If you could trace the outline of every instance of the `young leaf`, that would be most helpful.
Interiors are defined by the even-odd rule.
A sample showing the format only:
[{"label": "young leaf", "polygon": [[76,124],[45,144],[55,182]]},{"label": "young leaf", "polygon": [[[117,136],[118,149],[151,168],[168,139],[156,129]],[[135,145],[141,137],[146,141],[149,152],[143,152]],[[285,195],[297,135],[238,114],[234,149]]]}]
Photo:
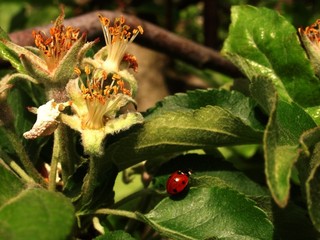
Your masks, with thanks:
[{"label": "young leaf", "polygon": [[289,195],[291,170],[298,157],[298,153],[299,139],[302,133],[308,129],[316,127],[316,125],[308,114],[296,104],[291,104],[281,101],[279,101],[274,105],[264,137],[265,170],[266,172],[268,184],[274,199],[278,205],[284,207],[287,203]]},{"label": "young leaf", "polygon": [[191,188],[186,197],[178,200],[166,198],[162,201],[149,213],[144,215],[140,214],[141,220],[149,224],[161,234],[172,239],[265,239],[272,239],[274,232],[271,222],[267,219],[267,215],[255,205],[255,202],[247,198],[243,195],[227,187],[220,186],[216,186],[201,188]]},{"label": "young leaf", "polygon": [[178,93],[175,95],[166,97],[163,101],[157,103],[155,107],[148,110],[146,118],[149,119],[167,112],[174,112],[178,110],[185,110],[187,111],[191,109],[195,110],[208,105],[218,106],[230,112],[235,116],[238,117],[245,123],[253,128],[262,130],[264,128],[261,124],[255,117],[255,111],[256,103],[252,99],[245,96],[241,93],[236,91],[231,91],[212,89],[207,90],[201,90],[187,91],[187,93]]},{"label": "young leaf", "polygon": [[265,169],[268,184],[273,197],[279,206],[284,207],[287,203],[289,195],[290,185],[291,170],[298,157],[298,153],[299,139],[302,133],[316,126],[310,116],[302,109],[297,105],[293,103],[291,104],[278,100],[277,94],[275,88],[270,80],[259,77],[253,79],[250,85],[250,91],[253,97],[264,110],[268,114],[270,115],[268,124],[265,132],[264,141]]},{"label": "young leaf", "polygon": [[[18,81],[16,85],[10,92],[7,99],[8,104],[14,116],[13,122],[15,129],[15,133],[20,137],[24,144],[35,165],[37,163],[40,152],[46,142],[47,144],[48,138],[39,138],[33,141],[27,140],[22,137],[22,134],[27,131],[30,130],[36,119],[36,114],[30,113],[27,109],[28,106],[35,106],[36,102],[33,101],[39,101],[44,100],[44,93],[39,89],[32,84],[28,82],[22,81]],[[37,99],[34,98],[36,97],[32,94],[36,94]]]},{"label": "young leaf", "polygon": [[303,151],[301,151],[298,162],[297,166],[303,191],[306,197],[309,213],[311,220],[318,231],[320,231],[320,207],[319,203],[320,193],[320,128],[318,127],[304,133],[301,137],[301,142]]},{"label": "young leaf", "polygon": [[266,8],[257,8],[250,6],[234,6],[232,9],[232,22],[227,40],[225,41],[223,49],[224,54],[251,80],[256,77],[263,77],[272,81],[277,89],[280,99],[288,101],[293,100],[302,106],[307,107],[318,105],[320,104],[320,80],[315,76],[310,63],[300,43],[296,33],[296,29],[284,18],[274,11]]},{"label": "young leaf", "polygon": [[61,194],[47,191],[43,189],[30,189],[22,192],[17,196],[6,202],[0,209],[0,239],[44,239],[48,240],[65,239],[70,235],[75,219],[74,210],[70,201]]},{"label": "young leaf", "polygon": [[9,37],[5,31],[0,27],[0,56],[1,58],[10,62],[14,68],[16,68],[19,72],[23,73],[25,72],[24,67],[23,67],[19,58],[18,54],[17,54],[4,44],[4,42],[9,41]]}]

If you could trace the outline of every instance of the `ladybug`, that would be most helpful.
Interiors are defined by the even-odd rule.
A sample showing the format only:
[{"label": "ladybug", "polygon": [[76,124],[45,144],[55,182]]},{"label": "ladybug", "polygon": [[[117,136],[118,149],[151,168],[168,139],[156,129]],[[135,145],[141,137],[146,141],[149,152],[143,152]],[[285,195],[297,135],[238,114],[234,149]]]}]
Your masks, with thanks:
[{"label": "ladybug", "polygon": [[189,182],[189,177],[191,174],[191,172],[190,171],[186,172],[179,170],[170,175],[167,181],[166,186],[167,193],[171,195],[175,195],[180,193],[184,191],[187,187]]}]

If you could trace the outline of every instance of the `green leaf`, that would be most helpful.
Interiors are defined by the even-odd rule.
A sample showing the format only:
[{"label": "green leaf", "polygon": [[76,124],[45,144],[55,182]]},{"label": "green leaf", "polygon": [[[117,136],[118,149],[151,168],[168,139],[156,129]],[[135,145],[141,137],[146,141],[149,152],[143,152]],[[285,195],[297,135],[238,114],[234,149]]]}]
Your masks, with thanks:
[{"label": "green leaf", "polygon": [[290,179],[292,168],[298,157],[298,153],[299,139],[302,133],[312,128],[316,127],[316,125],[309,115],[295,103],[290,104],[282,101],[279,101],[274,105],[264,137],[264,141],[265,169],[267,178],[267,182],[274,199],[278,205],[284,207],[287,203],[289,195],[290,185]]},{"label": "green leaf", "polygon": [[267,182],[273,197],[279,206],[284,207],[287,203],[289,196],[291,172],[294,164],[297,160],[299,151],[299,139],[302,133],[316,126],[316,125],[310,116],[302,109],[294,103],[290,104],[282,101],[278,101],[278,96],[272,83],[270,80],[259,77],[253,79],[250,85],[250,91],[253,97],[270,117],[264,137],[264,146],[265,170],[267,178]]},{"label": "green leaf", "polygon": [[73,174],[69,176],[64,186],[63,190],[63,194],[69,198],[70,198],[72,202],[76,202],[81,196],[81,190],[84,178],[86,175],[88,171],[88,161],[84,161],[83,159],[83,162],[77,166]]},{"label": "green leaf", "polygon": [[28,91],[32,92],[32,90],[31,83],[23,81],[17,81],[15,86],[10,92],[7,98],[8,104],[9,105],[12,112],[15,117],[14,120],[14,126],[16,131],[19,136],[22,136],[22,134],[31,128],[36,118],[36,114],[30,113],[27,109],[28,106],[33,106],[33,102],[32,101],[28,95]]},{"label": "green leaf", "polygon": [[[16,152],[14,148],[10,142],[8,134],[6,130],[6,127],[2,126],[0,126],[0,149],[6,153],[9,154],[15,154]],[[1,157],[3,157],[2,155]]]},{"label": "green leaf", "polygon": [[[91,156],[89,160],[89,169],[83,180],[83,184],[81,190],[81,195],[77,195],[77,185],[74,185],[75,189],[69,189],[74,196],[73,200],[79,197],[79,201],[75,202],[76,209],[85,212],[94,210],[104,206],[111,206],[114,202],[114,194],[113,187],[114,189],[115,180],[118,174],[118,170],[114,164],[110,160],[103,157],[96,157]],[[74,176],[79,178],[81,176]]]},{"label": "green leaf", "polygon": [[314,106],[316,107],[312,107],[305,109],[308,114],[312,117],[317,124],[318,125],[320,125],[320,106]]},{"label": "green leaf", "polygon": [[123,231],[117,230],[118,231],[108,232],[105,234],[94,239],[97,240],[132,240],[136,239],[134,238],[129,234]]},{"label": "green leaf", "polygon": [[[10,92],[7,98],[7,101],[11,111],[14,116],[13,124],[15,129],[15,133],[20,137],[26,149],[32,158],[33,163],[36,164],[37,163],[40,152],[45,144],[46,144],[49,138],[39,138],[33,141],[27,140],[22,137],[23,133],[31,129],[36,120],[36,114],[30,113],[27,109],[28,106],[39,106],[38,103],[42,104],[45,99],[44,92],[42,89],[29,82],[20,80],[15,82],[15,86]],[[6,142],[1,142],[1,145],[8,143]],[[5,131],[1,131],[1,133],[5,133]],[[49,160],[49,157],[45,160]]]},{"label": "green leaf", "polygon": [[1,206],[10,199],[14,197],[20,193],[25,187],[25,184],[6,166],[4,162],[0,159],[0,206]]},{"label": "green leaf", "polygon": [[260,77],[256,77],[258,78],[253,78],[250,85],[249,86],[250,92],[252,96],[257,102],[262,109],[263,109],[266,114],[270,115],[270,113],[274,107],[275,102],[276,103],[277,99],[277,95],[276,90],[274,86],[271,81],[271,80]]},{"label": "green leaf", "polygon": [[22,193],[6,202],[0,209],[0,239],[44,239],[48,240],[67,239],[71,232],[75,221],[74,209],[70,201],[61,194],[47,191],[43,189],[30,189],[22,192]]},{"label": "green leaf", "polygon": [[300,180],[302,184],[303,193],[306,196],[309,213],[311,220],[318,231],[320,231],[320,206],[319,202],[320,196],[320,126],[305,133],[301,136],[301,142],[303,151],[301,151],[298,162],[297,166],[299,173]]},{"label": "green leaf", "polygon": [[[202,185],[203,182],[207,182],[204,178],[212,178],[221,180],[228,186],[233,189],[248,196],[269,196],[267,188],[264,188],[255,182],[253,181],[242,172],[238,171],[231,163],[224,160],[218,152],[211,155],[188,154],[179,156],[161,165],[161,167],[157,167],[157,173],[153,181],[153,186],[161,190],[165,191],[165,184],[168,177],[168,173],[172,173],[178,169],[191,169],[192,173],[190,177],[190,185],[195,186]],[[147,171],[152,170],[152,164],[156,161],[147,161],[145,165]]]},{"label": "green leaf", "polygon": [[23,73],[24,72],[24,68],[21,63],[19,57],[19,55],[11,49],[5,45],[5,42],[10,41],[8,36],[6,32],[0,27],[0,56],[1,58],[10,62],[14,68],[16,68],[19,72]]},{"label": "green leaf", "polygon": [[256,203],[238,192],[226,187],[215,185],[215,186],[203,188],[191,188],[186,197],[182,199],[176,199],[166,198],[162,201],[151,211],[147,214],[143,215],[139,215],[142,221],[145,221],[161,234],[172,239],[258,239],[273,239],[274,230],[271,222],[267,219],[267,215],[254,204]]},{"label": "green leaf", "polygon": [[196,149],[213,149],[219,146],[259,143],[261,142],[261,132],[253,129],[244,123],[242,120],[223,108],[216,106],[207,106],[196,110],[190,109],[165,112],[146,121],[142,127],[136,127],[132,132],[113,144],[109,145],[106,150],[107,158],[112,159],[119,169],[124,169],[143,160],[155,158],[160,156],[180,153],[187,150]]},{"label": "green leaf", "polygon": [[[250,143],[260,143],[263,126],[255,117],[256,113],[255,111],[256,105],[252,100],[237,92],[230,92],[223,90],[197,90],[195,91],[189,91],[185,94],[178,94],[166,98],[145,114],[145,123],[143,127],[134,127],[128,132],[123,133],[124,137],[117,141],[107,146],[106,152],[109,157],[114,160],[119,169],[123,169],[146,159],[153,159],[165,155],[169,157],[187,150],[194,149],[213,149],[218,146],[243,144]],[[126,158],[129,154],[130,158]]]},{"label": "green leaf", "polygon": [[302,106],[307,107],[318,105],[320,104],[320,80],[315,76],[310,63],[300,43],[296,33],[296,29],[284,18],[274,11],[266,8],[257,8],[250,6],[234,6],[232,9],[232,22],[227,40],[225,41],[223,49],[224,54],[251,80],[257,77],[262,77],[273,82],[277,89],[280,99],[288,101],[293,100]]},{"label": "green leaf", "polygon": [[175,95],[167,97],[162,101],[157,103],[155,107],[148,110],[148,115],[145,117],[148,119],[155,117],[167,112],[174,112],[178,110],[185,110],[187,111],[191,109],[195,110],[204,107],[208,105],[218,106],[230,112],[235,116],[240,118],[243,122],[252,127],[263,130],[261,129],[265,128],[260,124],[255,117],[255,111],[256,103],[252,99],[245,96],[241,93],[236,91],[230,91],[222,90],[211,89],[207,90],[201,90],[187,91],[187,93],[179,93]]}]

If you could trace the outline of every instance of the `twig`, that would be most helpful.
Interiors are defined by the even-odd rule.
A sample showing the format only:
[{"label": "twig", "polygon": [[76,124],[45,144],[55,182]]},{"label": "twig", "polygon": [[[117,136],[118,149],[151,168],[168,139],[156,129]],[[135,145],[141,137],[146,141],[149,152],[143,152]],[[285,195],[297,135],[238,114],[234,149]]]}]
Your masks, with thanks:
[{"label": "twig", "polygon": [[[98,19],[98,14],[101,14],[111,19],[123,15],[126,19],[126,23],[131,26],[136,26],[141,25],[144,30],[144,34],[136,39],[136,42],[146,47],[165,53],[174,58],[177,58],[189,63],[199,68],[209,68],[225,74],[232,77],[238,77],[242,75],[236,67],[222,56],[219,52],[211,49],[187,39],[179,36],[162,28],[133,16],[124,14],[119,12],[113,12],[104,10],[92,12],[76,17],[65,20],[64,24],[67,26],[79,27],[82,32],[87,32],[89,40],[98,37],[102,37],[102,33],[100,23]],[[23,46],[28,45],[34,45],[34,40],[31,33],[33,29],[27,29],[27,30],[14,32],[9,35],[13,42]],[[53,25],[46,25],[48,26],[34,28],[34,29],[46,31]]]}]

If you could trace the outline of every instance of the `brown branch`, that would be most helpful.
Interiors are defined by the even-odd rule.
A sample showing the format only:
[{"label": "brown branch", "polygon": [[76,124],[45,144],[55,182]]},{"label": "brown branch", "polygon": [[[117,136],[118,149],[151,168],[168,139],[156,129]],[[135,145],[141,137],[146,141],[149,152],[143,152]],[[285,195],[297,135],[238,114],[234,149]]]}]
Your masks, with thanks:
[{"label": "brown branch", "polygon": [[[98,14],[101,14],[111,19],[123,15],[126,19],[126,23],[131,26],[136,26],[141,25],[144,30],[144,34],[136,39],[136,42],[142,45],[169,55],[171,57],[180,59],[193,65],[199,68],[209,68],[225,74],[232,77],[238,77],[242,75],[236,67],[222,56],[220,53],[204,46],[165,30],[155,25],[140,19],[134,16],[124,14],[122,13],[103,10],[99,11],[91,12],[83,15],[65,20],[64,24],[67,26],[79,27],[82,32],[87,32],[89,40],[97,37],[101,37],[102,33],[100,23],[98,19]],[[28,45],[33,45],[34,41],[31,33],[33,29],[26,29],[28,30],[19,31],[11,33],[10,36],[13,42],[23,46]],[[35,28],[34,29],[47,31],[52,25]]]}]

